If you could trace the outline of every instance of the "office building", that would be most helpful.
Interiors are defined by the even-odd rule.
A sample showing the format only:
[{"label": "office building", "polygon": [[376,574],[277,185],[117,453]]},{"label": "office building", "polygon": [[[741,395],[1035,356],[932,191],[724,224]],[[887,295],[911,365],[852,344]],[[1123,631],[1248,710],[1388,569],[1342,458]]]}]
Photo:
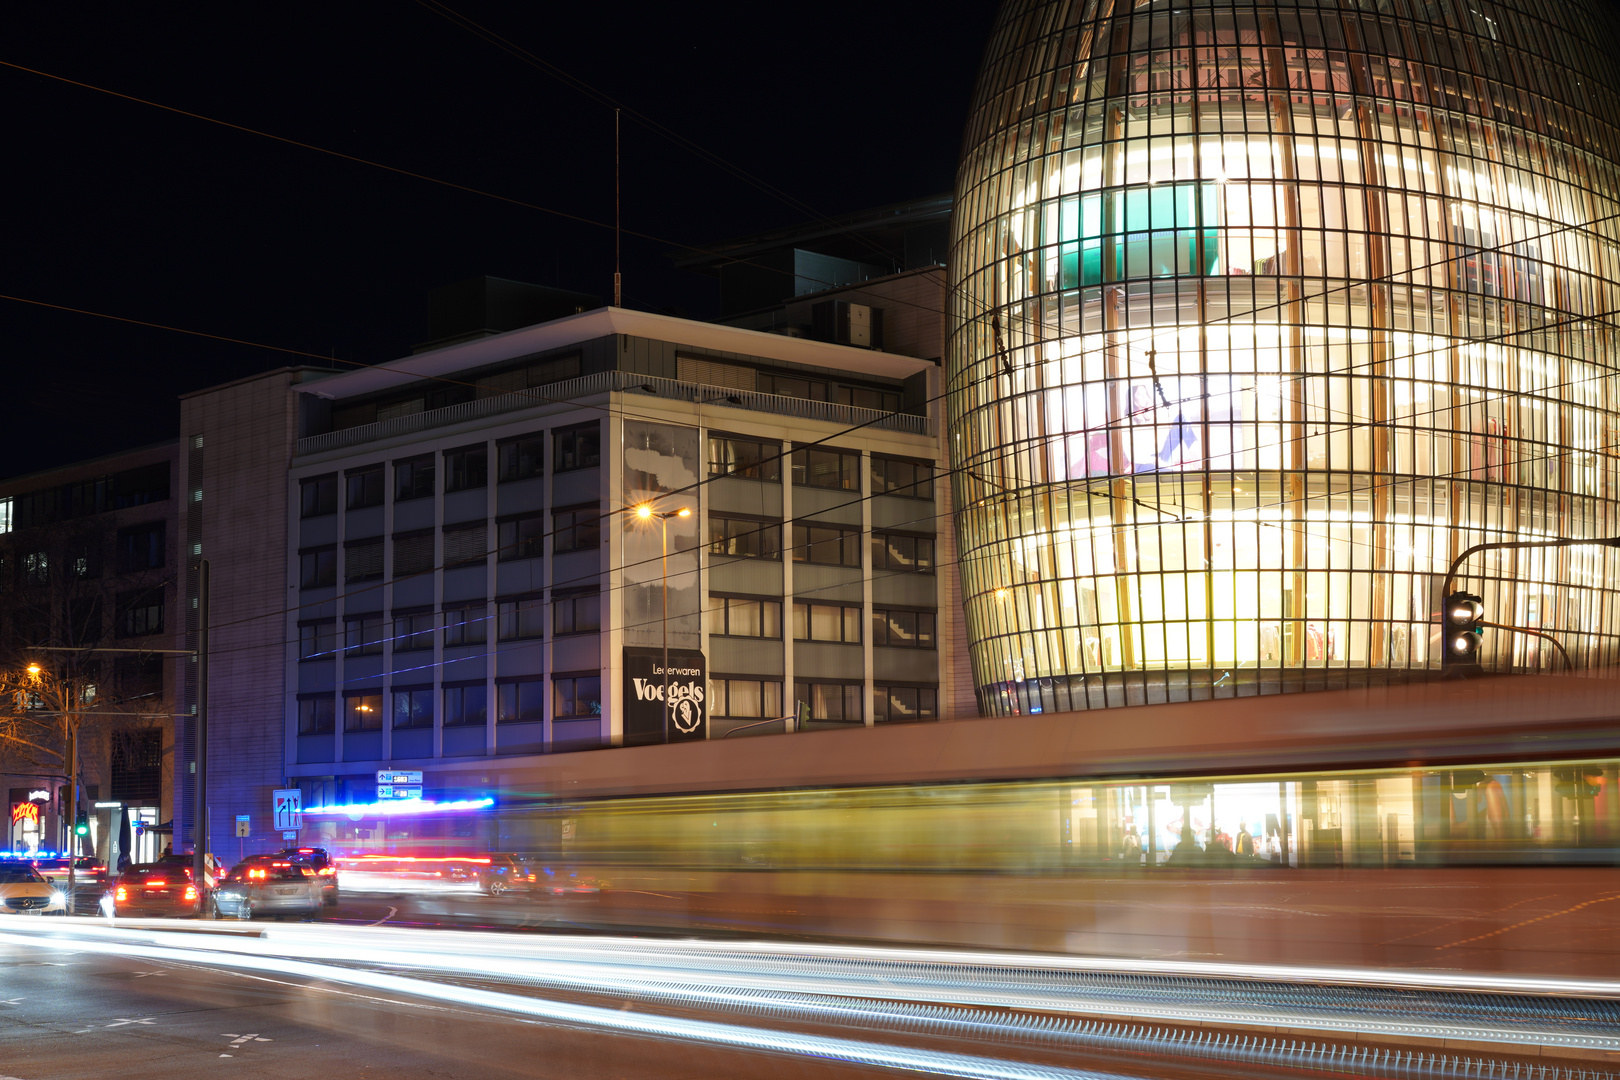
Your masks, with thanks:
[{"label": "office building", "polygon": [[955,676],[963,643],[957,635],[948,485],[936,481],[939,367],[932,361],[861,347],[605,307],[504,333],[479,336],[375,368],[291,382],[299,433],[280,483],[286,510],[262,515],[264,525],[285,521],[277,576],[284,578],[279,759],[312,804],[371,800],[379,769],[421,773],[430,798],[487,793],[545,753],[931,719],[975,711],[971,685]]}]

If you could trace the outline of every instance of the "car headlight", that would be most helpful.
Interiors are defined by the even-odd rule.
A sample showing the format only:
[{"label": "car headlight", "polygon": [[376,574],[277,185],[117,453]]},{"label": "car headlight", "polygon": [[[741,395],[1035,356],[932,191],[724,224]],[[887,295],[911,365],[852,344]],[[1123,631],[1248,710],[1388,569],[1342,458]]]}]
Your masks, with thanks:
[{"label": "car headlight", "polygon": [[51,906],[62,905],[66,905],[67,899],[65,894],[60,890],[53,889],[50,895],[50,900]]}]

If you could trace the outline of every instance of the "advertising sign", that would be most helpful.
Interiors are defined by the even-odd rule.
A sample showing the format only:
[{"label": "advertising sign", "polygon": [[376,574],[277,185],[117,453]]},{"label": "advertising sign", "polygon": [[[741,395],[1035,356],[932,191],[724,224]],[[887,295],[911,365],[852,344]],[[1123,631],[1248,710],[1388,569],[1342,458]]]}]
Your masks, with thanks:
[{"label": "advertising sign", "polygon": [[668,649],[668,672],[665,671],[663,649],[628,648],[624,649],[624,743],[630,745],[702,740],[707,734],[707,685],[705,656],[699,649]]}]

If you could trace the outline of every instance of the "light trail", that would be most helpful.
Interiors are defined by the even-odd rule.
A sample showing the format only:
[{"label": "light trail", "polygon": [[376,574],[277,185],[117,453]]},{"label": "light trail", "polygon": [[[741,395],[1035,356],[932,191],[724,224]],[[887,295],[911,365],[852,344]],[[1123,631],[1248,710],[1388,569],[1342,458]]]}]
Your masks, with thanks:
[{"label": "light trail", "polygon": [[[793,1054],[855,1064],[979,1080],[1136,1080],[1121,1074],[1061,1068],[900,1046],[634,1012],[548,1000],[274,956],[250,955],[245,950],[187,947],[73,937],[62,933],[33,934],[0,932],[0,942],[29,947],[105,955],[138,956],[149,959],[218,966],[333,982],[528,1017],[764,1052]],[[255,939],[238,938],[233,945]]]},{"label": "light trail", "polygon": [[[1620,982],[1177,961],[1139,961],[1024,954],[786,944],[517,936],[497,933],[389,928],[190,924],[190,931],[156,920],[121,920],[115,924],[35,922],[3,941],[296,973],[384,988],[369,977],[407,980],[395,989],[428,997],[422,986],[444,988],[446,977],[505,984],[521,993],[490,992],[489,1007],[529,1012],[542,992],[607,995],[659,1005],[771,1016],[779,1020],[883,1027],[890,1033],[948,1028],[952,1034],[984,1039],[1020,1040],[1055,1015],[1267,1030],[1282,1027],[1386,1038],[1448,1040],[1620,1051]],[[1068,1021],[1056,1037],[1097,1046],[1105,1042],[1095,1023]],[[1431,994],[1420,1007],[1375,999],[1393,990]],[[418,979],[363,970],[378,967],[432,972],[433,979]],[[1571,1008],[1515,1012],[1529,996]],[[473,988],[461,986],[447,1000],[464,1001]]]}]

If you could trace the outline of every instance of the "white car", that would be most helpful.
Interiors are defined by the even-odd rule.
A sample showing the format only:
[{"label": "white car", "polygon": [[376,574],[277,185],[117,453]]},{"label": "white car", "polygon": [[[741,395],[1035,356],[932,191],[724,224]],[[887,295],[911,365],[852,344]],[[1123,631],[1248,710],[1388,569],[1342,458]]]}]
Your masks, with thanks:
[{"label": "white car", "polygon": [[54,885],[31,866],[16,862],[0,862],[0,915],[67,915],[68,904],[65,892]]}]

